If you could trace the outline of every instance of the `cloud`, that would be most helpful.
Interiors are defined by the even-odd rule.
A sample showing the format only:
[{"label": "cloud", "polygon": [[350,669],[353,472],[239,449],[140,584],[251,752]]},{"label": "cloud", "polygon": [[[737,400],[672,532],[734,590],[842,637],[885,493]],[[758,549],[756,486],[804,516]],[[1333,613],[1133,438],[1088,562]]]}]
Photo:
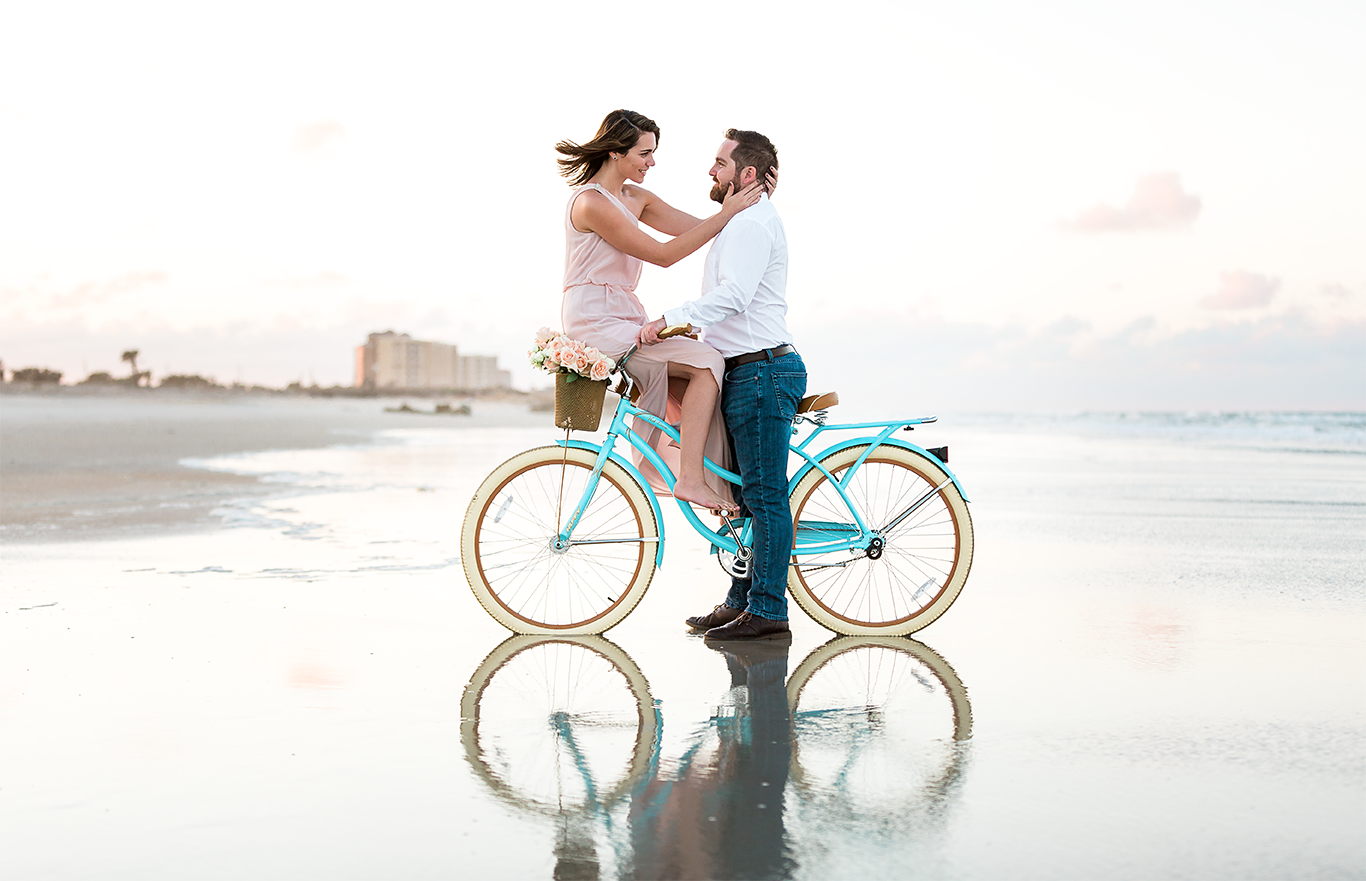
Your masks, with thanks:
[{"label": "cloud", "polygon": [[346,136],[346,129],[339,123],[333,120],[319,120],[300,127],[297,131],[295,137],[295,149],[301,153],[314,154],[321,153],[327,146]]},{"label": "cloud", "polygon": [[325,270],[310,274],[288,273],[274,276],[264,279],[264,284],[268,285],[300,289],[327,287],[334,287],[347,284],[347,277],[341,273],[329,270]]},{"label": "cloud", "polygon": [[1239,409],[1244,410],[1358,410],[1366,408],[1366,390],[1358,378],[1366,373],[1366,319],[1318,321],[1305,314],[1280,314],[1175,333],[1163,332],[1155,319],[1143,317],[1114,332],[1099,333],[1085,321],[1061,320],[1039,329],[902,314],[844,316],[836,323],[794,328],[810,377],[808,392],[838,391],[842,399],[840,421],[953,412],[1078,409],[1117,410]]},{"label": "cloud", "polygon": [[1200,302],[1205,308],[1224,310],[1238,310],[1258,308],[1268,305],[1274,297],[1280,285],[1280,280],[1244,270],[1235,270],[1231,272],[1220,273],[1221,283],[1220,289],[1214,294],[1204,297]]},{"label": "cloud", "polygon": [[77,310],[107,302],[124,294],[167,283],[170,277],[167,273],[157,270],[131,271],[111,278],[84,280],[64,290],[51,290],[42,285],[31,285],[25,288],[9,287],[0,290],[0,298],[11,312],[38,305],[47,313]]},{"label": "cloud", "polygon": [[1143,176],[1139,179],[1127,204],[1121,209],[1102,203],[1084,211],[1071,221],[1064,221],[1060,224],[1063,229],[1082,233],[1127,232],[1171,229],[1189,225],[1198,217],[1202,207],[1201,198],[1184,191],[1178,174],[1174,172],[1163,172]]},{"label": "cloud", "polygon": [[1341,300],[1347,299],[1353,296],[1353,292],[1344,285],[1336,283],[1326,283],[1320,286],[1320,292],[1323,296],[1334,299]]}]

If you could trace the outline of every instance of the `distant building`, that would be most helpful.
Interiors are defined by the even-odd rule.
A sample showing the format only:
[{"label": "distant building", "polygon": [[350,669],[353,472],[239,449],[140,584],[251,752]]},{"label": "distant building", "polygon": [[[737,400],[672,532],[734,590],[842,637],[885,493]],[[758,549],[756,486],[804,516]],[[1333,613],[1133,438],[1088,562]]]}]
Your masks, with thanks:
[{"label": "distant building", "polygon": [[356,349],[356,387],[372,389],[443,389],[471,391],[511,387],[511,372],[498,369],[496,356],[482,355],[459,355],[456,346],[441,343],[413,340],[409,335],[387,331],[369,334],[367,342]]}]

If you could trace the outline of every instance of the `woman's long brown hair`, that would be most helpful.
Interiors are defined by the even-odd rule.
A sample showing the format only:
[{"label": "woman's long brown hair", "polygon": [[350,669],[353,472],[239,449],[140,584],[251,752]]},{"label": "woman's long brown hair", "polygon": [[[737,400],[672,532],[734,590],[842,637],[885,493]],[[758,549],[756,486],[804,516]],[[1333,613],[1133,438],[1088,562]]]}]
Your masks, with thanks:
[{"label": "woman's long brown hair", "polygon": [[567,177],[571,186],[578,186],[587,183],[600,169],[611,153],[625,153],[635,146],[643,132],[654,134],[658,145],[661,131],[655,122],[642,114],[633,111],[618,109],[607,114],[593,139],[582,145],[567,140],[556,143],[556,150],[565,157],[557,160],[561,175]]}]

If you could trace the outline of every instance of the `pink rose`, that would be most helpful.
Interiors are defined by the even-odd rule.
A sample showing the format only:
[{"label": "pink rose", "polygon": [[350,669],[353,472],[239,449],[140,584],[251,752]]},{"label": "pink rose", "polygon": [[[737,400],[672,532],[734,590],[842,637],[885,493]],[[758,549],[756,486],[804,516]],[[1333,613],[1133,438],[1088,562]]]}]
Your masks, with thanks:
[{"label": "pink rose", "polygon": [[610,359],[601,359],[593,362],[591,366],[590,379],[597,381],[606,380],[610,374],[612,365]]}]

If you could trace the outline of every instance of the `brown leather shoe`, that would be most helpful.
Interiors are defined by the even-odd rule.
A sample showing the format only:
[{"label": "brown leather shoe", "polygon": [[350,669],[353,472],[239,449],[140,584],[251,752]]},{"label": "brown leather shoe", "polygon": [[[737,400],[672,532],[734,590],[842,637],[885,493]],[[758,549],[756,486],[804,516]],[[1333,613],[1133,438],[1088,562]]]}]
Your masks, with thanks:
[{"label": "brown leather shoe", "polygon": [[716,606],[710,613],[700,616],[688,617],[685,622],[688,626],[696,630],[709,630],[732,622],[742,614],[744,610],[730,607],[723,603]]},{"label": "brown leather shoe", "polygon": [[744,611],[733,622],[708,630],[704,635],[704,640],[734,641],[753,640],[786,639],[791,637],[788,621],[776,621],[752,615]]}]

